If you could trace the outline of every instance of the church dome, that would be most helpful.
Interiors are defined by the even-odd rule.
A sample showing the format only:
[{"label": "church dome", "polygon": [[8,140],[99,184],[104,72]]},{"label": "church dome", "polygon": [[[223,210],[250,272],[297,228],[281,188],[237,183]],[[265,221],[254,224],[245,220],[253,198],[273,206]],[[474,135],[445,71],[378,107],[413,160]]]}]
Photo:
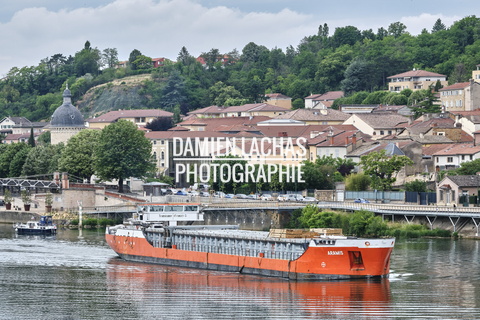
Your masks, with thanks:
[{"label": "church dome", "polygon": [[50,127],[83,127],[85,126],[83,117],[79,110],[74,106],[72,105],[71,100],[71,93],[67,86],[67,88],[63,94],[63,104],[55,110],[51,118]]}]

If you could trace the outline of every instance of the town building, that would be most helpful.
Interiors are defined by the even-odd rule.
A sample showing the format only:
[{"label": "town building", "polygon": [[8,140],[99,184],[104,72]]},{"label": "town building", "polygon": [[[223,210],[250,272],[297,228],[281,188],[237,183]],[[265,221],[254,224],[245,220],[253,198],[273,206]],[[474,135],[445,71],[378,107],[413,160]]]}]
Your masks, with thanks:
[{"label": "town building", "polygon": [[116,122],[120,120],[126,120],[131,122],[137,125],[137,127],[143,127],[155,119],[164,117],[171,118],[173,117],[173,113],[166,111],[158,109],[137,109],[135,110],[121,110],[111,111],[97,117],[87,119],[86,121],[88,128],[93,129],[102,129],[108,125],[112,123]]},{"label": "town building", "polygon": [[273,105],[284,108],[285,109],[292,109],[292,98],[287,96],[280,93],[272,93],[268,94],[264,94],[267,99],[266,103]]},{"label": "town building", "polygon": [[427,71],[414,69],[413,70],[398,74],[387,77],[388,83],[388,90],[394,92],[399,92],[405,89],[410,89],[414,91],[423,89],[427,89],[431,86],[435,86],[438,80],[443,87],[448,85],[445,75]]},{"label": "town building", "polygon": [[64,90],[63,97],[63,104],[54,111],[51,118],[50,124],[44,128],[51,132],[51,144],[65,143],[73,136],[77,134],[82,130],[86,128],[83,116],[77,108],[71,103],[71,93],[68,87]]},{"label": "town building", "polygon": [[441,170],[449,170],[458,168],[462,163],[472,161],[480,158],[480,147],[470,143],[466,144],[453,144],[447,145],[442,149],[434,153],[433,154],[435,168],[437,172]]},{"label": "town building", "polygon": [[472,73],[472,78],[475,82],[480,83],[480,64],[477,64],[476,66],[476,70],[473,70]]},{"label": "town building", "polygon": [[344,97],[344,92],[342,91],[331,91],[321,94],[313,94],[309,96],[304,98],[305,104],[305,108],[308,109],[323,109],[330,108],[336,99]]},{"label": "town building", "polygon": [[465,196],[468,202],[468,196],[478,196],[478,192],[480,187],[480,175],[459,175],[455,176],[447,176],[438,183],[436,191],[437,195],[437,205],[460,205],[459,200],[459,196]]},{"label": "town building", "polygon": [[405,127],[409,125],[409,119],[403,116],[396,114],[382,114],[362,113],[357,114],[353,114],[342,124],[349,124],[354,126],[363,133],[369,135],[374,139],[378,139],[386,137],[386,136],[395,135],[402,131]]},{"label": "town building", "polygon": [[337,110],[331,109],[296,109],[283,114],[276,117],[273,119],[278,120],[282,119],[285,120],[292,120],[301,122],[307,125],[336,125],[343,124],[349,117],[349,115]]},{"label": "town building", "polygon": [[439,90],[440,94],[440,98],[442,106],[444,106],[446,111],[472,111],[480,109],[480,82],[475,82],[473,79],[467,82],[457,83],[443,88]]}]

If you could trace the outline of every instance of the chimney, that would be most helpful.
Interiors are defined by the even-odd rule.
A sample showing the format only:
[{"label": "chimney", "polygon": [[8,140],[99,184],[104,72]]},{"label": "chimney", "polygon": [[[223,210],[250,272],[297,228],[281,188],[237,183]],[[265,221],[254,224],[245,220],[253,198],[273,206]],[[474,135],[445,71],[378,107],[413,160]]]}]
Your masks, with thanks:
[{"label": "chimney", "polygon": [[333,145],[334,143],[334,138],[333,131],[331,128],[328,132],[328,136],[330,140],[330,144]]},{"label": "chimney", "polygon": [[347,135],[345,138],[345,146],[348,146],[349,143],[349,139]]},{"label": "chimney", "polygon": [[352,150],[355,150],[356,149],[357,139],[356,134],[355,132],[352,136]]},{"label": "chimney", "polygon": [[62,174],[62,189],[69,189],[69,186],[68,173],[64,172]]},{"label": "chimney", "polygon": [[55,184],[58,184],[56,185],[60,186],[60,173],[58,172],[54,172],[53,179]]}]

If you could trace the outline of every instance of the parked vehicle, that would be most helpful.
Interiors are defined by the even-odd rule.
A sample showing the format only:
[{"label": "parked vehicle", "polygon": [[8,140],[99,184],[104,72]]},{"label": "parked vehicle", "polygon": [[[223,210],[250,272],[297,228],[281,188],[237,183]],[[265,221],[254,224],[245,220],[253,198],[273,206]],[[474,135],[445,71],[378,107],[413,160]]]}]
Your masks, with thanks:
[{"label": "parked vehicle", "polygon": [[235,195],[233,194],[225,194],[225,198],[229,198],[230,199],[235,197]]},{"label": "parked vehicle", "polygon": [[354,200],[354,203],[371,203],[367,200],[362,198],[358,198]]},{"label": "parked vehicle", "polygon": [[255,194],[249,194],[248,196],[247,194],[247,199],[257,200],[259,199],[259,195]]},{"label": "parked vehicle", "polygon": [[285,201],[303,201],[303,196],[298,194],[288,194]]},{"label": "parked vehicle", "polygon": [[316,198],[312,197],[304,197],[302,201],[307,202],[317,202]]},{"label": "parked vehicle", "polygon": [[205,191],[201,191],[203,192],[200,192],[200,196],[203,197],[209,197],[210,195],[210,193]]},{"label": "parked vehicle", "polygon": [[287,195],[285,194],[280,194],[279,196],[278,194],[277,200],[280,201],[287,201],[286,198],[287,200]]},{"label": "parked vehicle", "polygon": [[274,200],[271,194],[263,194],[260,198],[261,200],[268,201],[272,201]]},{"label": "parked vehicle", "polygon": [[226,196],[226,194],[224,192],[218,191],[216,193],[215,191],[214,197],[221,198],[225,198]]},{"label": "parked vehicle", "polygon": [[243,194],[237,194],[236,193],[235,198],[240,199],[247,199],[247,195]]}]

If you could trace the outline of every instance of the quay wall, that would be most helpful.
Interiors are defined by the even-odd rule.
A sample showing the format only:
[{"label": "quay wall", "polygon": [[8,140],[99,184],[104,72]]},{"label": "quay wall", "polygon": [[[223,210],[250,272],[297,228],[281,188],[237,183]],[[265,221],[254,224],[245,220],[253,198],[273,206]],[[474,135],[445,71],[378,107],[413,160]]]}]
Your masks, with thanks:
[{"label": "quay wall", "polygon": [[26,222],[34,217],[37,219],[41,216],[36,213],[32,212],[18,211],[11,211],[1,210],[0,213],[0,223],[8,224],[12,224],[18,222]]}]

